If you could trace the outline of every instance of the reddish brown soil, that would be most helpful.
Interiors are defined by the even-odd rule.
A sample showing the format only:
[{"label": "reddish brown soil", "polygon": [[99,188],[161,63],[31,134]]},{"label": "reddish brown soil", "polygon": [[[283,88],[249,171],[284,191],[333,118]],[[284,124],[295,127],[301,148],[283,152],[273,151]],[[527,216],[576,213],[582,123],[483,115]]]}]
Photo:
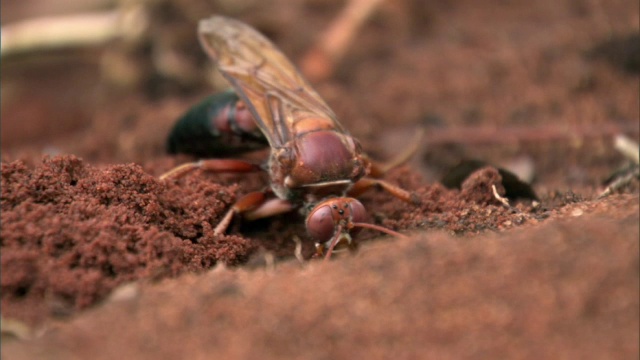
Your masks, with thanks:
[{"label": "reddish brown soil", "polygon": [[[303,216],[293,213],[254,222],[234,221],[228,235],[216,236],[212,230],[237,197],[268,184],[267,175],[225,175],[196,172],[178,180],[160,182],[156,176],[191,158],[163,154],[164,141],[174,120],[211,89],[206,83],[205,59],[195,39],[195,22],[208,13],[229,13],[255,25],[271,37],[296,61],[343,7],[343,1],[261,2],[245,7],[197,1],[171,1],[155,6],[149,48],[178,54],[179,64],[189,64],[172,74],[155,66],[149,50],[134,50],[118,41],[96,49],[57,52],[3,59],[1,225],[2,355],[12,359],[127,358],[276,358],[637,358],[639,354],[639,189],[637,179],[607,198],[597,199],[604,179],[628,161],[613,148],[612,137],[620,132],[638,141],[639,124],[638,46],[614,42],[639,32],[639,7],[635,1],[484,1],[384,2],[360,33],[331,78],[315,86],[373,158],[387,159],[400,151],[418,126],[426,129],[425,141],[411,163],[391,171],[385,178],[417,194],[422,204],[410,206],[377,189],[361,196],[371,222],[408,234],[409,240],[392,239],[366,229],[358,237],[361,247],[354,255],[342,254],[330,262],[295,260],[296,239],[300,239],[304,258],[313,255],[313,244],[305,234]],[[492,184],[503,195],[503,180],[494,167],[486,167],[465,180],[461,190],[448,190],[437,181],[459,160],[474,158],[499,166],[533,164],[539,204],[524,199],[507,208],[494,198]],[[106,61],[120,56],[137,67],[136,81],[115,84],[115,74],[125,71]]]}]

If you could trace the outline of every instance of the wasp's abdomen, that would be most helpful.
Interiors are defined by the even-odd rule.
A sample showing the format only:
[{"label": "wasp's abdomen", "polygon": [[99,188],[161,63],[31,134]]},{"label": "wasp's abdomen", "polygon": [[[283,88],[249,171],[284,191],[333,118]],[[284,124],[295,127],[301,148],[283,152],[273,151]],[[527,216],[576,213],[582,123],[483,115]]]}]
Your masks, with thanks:
[{"label": "wasp's abdomen", "polygon": [[253,117],[245,105],[233,91],[228,91],[210,96],[192,108],[182,117],[178,120],[170,134],[167,143],[167,151],[172,154],[183,153],[203,157],[214,157],[231,155],[264,148],[268,145],[267,139],[258,127]]}]

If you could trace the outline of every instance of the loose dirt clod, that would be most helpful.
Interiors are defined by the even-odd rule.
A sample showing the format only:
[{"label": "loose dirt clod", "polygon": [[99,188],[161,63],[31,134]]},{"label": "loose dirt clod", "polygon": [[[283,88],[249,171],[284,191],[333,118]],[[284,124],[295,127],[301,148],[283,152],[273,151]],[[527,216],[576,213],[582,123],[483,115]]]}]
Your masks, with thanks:
[{"label": "loose dirt clod", "polygon": [[86,164],[75,156],[45,158],[35,169],[29,169],[21,162],[4,163],[2,167],[2,259],[2,293],[3,315],[15,315],[16,307],[35,299],[44,300],[40,314],[34,309],[23,309],[27,316],[40,317],[48,313],[62,314],[94,304],[121,283],[143,279],[154,279],[207,269],[220,261],[230,265],[240,263],[247,259],[254,247],[249,240],[236,236],[213,236],[211,224],[216,223],[228,203],[233,200],[232,188],[204,182],[195,183],[187,181],[185,186],[162,183],[136,165],[115,165],[99,169]]}]

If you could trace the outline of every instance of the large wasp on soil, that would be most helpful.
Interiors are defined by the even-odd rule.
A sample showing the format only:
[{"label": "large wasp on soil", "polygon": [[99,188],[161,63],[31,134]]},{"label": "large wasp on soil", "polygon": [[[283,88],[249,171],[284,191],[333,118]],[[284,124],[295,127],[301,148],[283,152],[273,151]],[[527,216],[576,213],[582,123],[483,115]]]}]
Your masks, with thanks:
[{"label": "large wasp on soil", "polygon": [[[215,228],[215,233],[224,233],[235,215],[239,214],[250,220],[272,216],[294,210],[301,206],[306,212],[306,230],[316,242],[317,255],[329,259],[335,247],[356,247],[352,237],[361,228],[369,228],[402,237],[399,233],[373,224],[365,223],[366,213],[363,205],[353,197],[372,187],[379,187],[408,203],[418,203],[417,196],[378,178],[390,167],[373,163],[363,152],[359,142],[350,135],[337,120],[335,114],[279,49],[255,29],[239,21],[220,16],[214,16],[200,21],[198,31],[201,44],[220,72],[231,84],[235,92],[226,92],[210,97],[190,110],[175,126],[169,137],[168,148],[171,153],[186,153],[210,158],[178,166],[160,178],[179,177],[194,169],[219,172],[249,172],[266,170],[270,177],[270,190],[247,193],[233,205]],[[238,159],[213,159],[212,157],[262,148],[270,146],[271,151],[267,164],[262,166]],[[394,165],[401,162],[410,156],[407,151]]]}]

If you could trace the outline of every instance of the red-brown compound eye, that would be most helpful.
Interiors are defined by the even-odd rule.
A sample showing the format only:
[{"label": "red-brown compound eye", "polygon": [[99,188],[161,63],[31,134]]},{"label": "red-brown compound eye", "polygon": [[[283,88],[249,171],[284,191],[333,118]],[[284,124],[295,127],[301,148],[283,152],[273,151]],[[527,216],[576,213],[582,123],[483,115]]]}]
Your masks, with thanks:
[{"label": "red-brown compound eye", "polygon": [[352,222],[364,222],[366,219],[366,211],[363,205],[358,200],[354,199],[350,199],[349,205],[351,209],[351,216]]},{"label": "red-brown compound eye", "polygon": [[336,229],[337,223],[336,225],[337,220],[334,220],[331,205],[329,205],[325,202],[315,207],[308,216],[306,222],[306,228],[309,235],[317,242],[323,243],[331,239]]},{"label": "red-brown compound eye", "polygon": [[334,235],[338,225],[342,223],[344,230],[349,229],[354,236],[360,229],[351,229],[352,222],[363,222],[366,217],[366,212],[363,205],[357,200],[352,198],[334,198],[322,202],[313,209],[308,216],[306,222],[306,227],[309,235],[317,241],[323,243],[330,240]]}]

